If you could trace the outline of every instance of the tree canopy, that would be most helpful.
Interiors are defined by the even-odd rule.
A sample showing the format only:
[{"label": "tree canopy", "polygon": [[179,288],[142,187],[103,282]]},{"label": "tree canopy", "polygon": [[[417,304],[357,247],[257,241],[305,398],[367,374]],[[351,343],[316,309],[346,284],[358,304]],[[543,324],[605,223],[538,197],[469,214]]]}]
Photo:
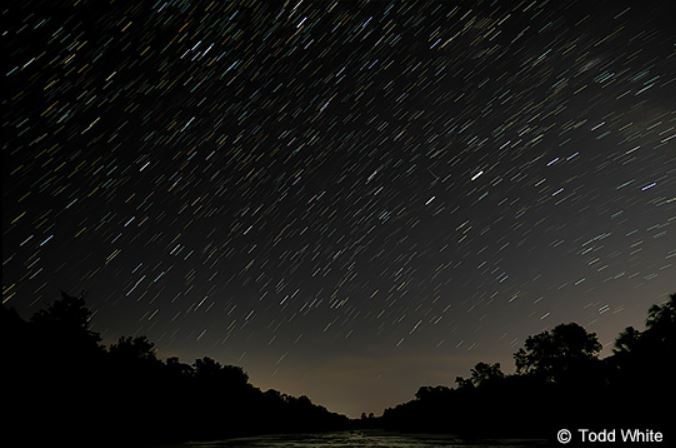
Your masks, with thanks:
[{"label": "tree canopy", "polygon": [[662,431],[672,423],[662,407],[650,405],[656,396],[667,404],[676,400],[676,348],[676,294],[672,294],[667,302],[650,307],[643,332],[630,326],[618,335],[611,357],[599,358],[601,346],[596,335],[573,323],[560,324],[551,329],[529,337],[514,355],[516,374],[505,375],[498,364],[481,362],[472,367],[469,378],[457,377],[455,389],[444,385],[420,387],[413,400],[385,410],[382,417],[370,424],[403,431],[448,432],[471,436],[478,435],[552,437],[560,427],[607,427],[611,425],[643,425]]},{"label": "tree canopy", "polygon": [[80,443],[115,444],[128,440],[157,442],[224,438],[229,436],[266,433],[335,430],[347,427],[348,419],[312,403],[305,395],[297,398],[271,390],[264,392],[249,383],[249,378],[241,367],[224,365],[209,357],[197,358],[192,365],[183,363],[177,358],[159,359],[153,343],[146,336],[122,337],[108,347],[102,346],[100,336],[90,328],[92,313],[87,307],[84,298],[62,293],[60,298],[25,321],[14,311],[1,306],[0,319],[0,346],[4,372],[17,395],[3,396],[3,405],[14,410],[5,422],[9,433],[33,443],[67,442],[71,445]]},{"label": "tree canopy", "polygon": [[524,347],[518,350],[514,356],[517,373],[534,375],[551,382],[561,382],[574,370],[583,366],[596,358],[602,347],[594,333],[589,333],[580,325],[573,323],[557,325],[553,330],[544,332],[527,338]]}]

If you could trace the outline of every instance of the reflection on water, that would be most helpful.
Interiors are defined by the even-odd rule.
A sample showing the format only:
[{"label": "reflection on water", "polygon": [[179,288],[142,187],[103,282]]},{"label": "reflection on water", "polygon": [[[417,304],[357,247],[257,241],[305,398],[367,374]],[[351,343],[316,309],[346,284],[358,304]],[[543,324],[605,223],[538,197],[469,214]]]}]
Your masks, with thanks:
[{"label": "reflection on water", "polygon": [[472,448],[489,448],[493,447],[508,448],[536,448],[552,446],[543,441],[530,441],[508,440],[473,442],[463,441],[450,436],[434,435],[409,435],[356,431],[344,432],[321,434],[303,434],[262,436],[210,442],[195,442],[184,445],[193,448],[317,448],[321,447],[336,448],[422,448],[445,447]]}]

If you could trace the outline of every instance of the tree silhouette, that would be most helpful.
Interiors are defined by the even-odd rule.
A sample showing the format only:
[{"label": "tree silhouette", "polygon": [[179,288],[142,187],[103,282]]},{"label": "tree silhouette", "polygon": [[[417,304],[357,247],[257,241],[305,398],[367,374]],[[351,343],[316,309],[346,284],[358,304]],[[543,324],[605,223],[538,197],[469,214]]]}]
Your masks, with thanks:
[{"label": "tree silhouette", "polygon": [[479,362],[471,371],[471,380],[474,385],[478,386],[502,379],[504,375],[500,369],[500,363],[490,364]]},{"label": "tree silhouette", "polygon": [[179,358],[175,357],[171,357],[166,359],[165,363],[166,365],[166,370],[169,375],[177,377],[192,377],[194,374],[194,370],[191,365],[185,364],[180,362]]},{"label": "tree silhouette", "polygon": [[676,326],[676,294],[672,294],[668,302],[663,305],[654,305],[650,308],[646,324],[646,335],[654,340],[659,344],[673,348],[676,337],[674,330]]},{"label": "tree silhouette", "polygon": [[154,344],[144,336],[132,338],[130,337],[120,337],[117,343],[110,346],[109,351],[111,357],[118,358],[125,361],[156,361],[156,359]]},{"label": "tree silhouette", "polygon": [[612,373],[611,380],[615,386],[624,390],[626,395],[636,402],[640,402],[645,396],[660,396],[664,398],[676,399],[674,395],[674,379],[676,375],[676,323],[676,294],[672,294],[665,304],[652,306],[649,310],[644,331],[639,331],[631,327],[626,328],[615,341],[614,356],[607,362]]},{"label": "tree silhouette", "polygon": [[557,325],[552,331],[546,331],[526,339],[525,347],[518,350],[514,356],[517,373],[532,375],[554,383],[564,381],[571,373],[597,359],[598,354],[602,347],[594,333],[589,333],[582,327],[574,323]]},{"label": "tree silhouette", "polygon": [[46,310],[41,310],[37,312],[32,316],[31,321],[37,331],[42,332],[46,335],[59,338],[62,344],[67,340],[68,344],[78,344],[77,348],[86,348],[92,350],[97,349],[101,339],[98,334],[90,330],[90,324],[92,313],[86,306],[86,303],[83,297],[72,296],[61,290],[61,299],[53,302]]},{"label": "tree silhouette", "polygon": [[620,333],[615,342],[613,350],[615,354],[626,354],[630,353],[635,350],[639,342],[641,335],[639,331],[634,328],[630,326]]},{"label": "tree silhouette", "polygon": [[62,293],[61,298],[25,322],[15,311],[0,307],[0,353],[6,382],[14,393],[3,394],[3,405],[12,411],[4,422],[4,438],[21,437],[25,444],[44,445],[67,441],[70,445],[152,443],[210,439],[275,432],[307,432],[351,428],[381,428],[411,431],[451,432],[465,436],[527,436],[550,437],[561,427],[607,427],[620,424],[661,429],[671,423],[668,414],[648,400],[655,396],[667,402],[676,401],[676,293],[665,303],[650,308],[643,332],[629,326],[617,338],[612,355],[602,360],[597,358],[601,347],[595,335],[575,323],[563,324],[528,338],[514,356],[517,372],[506,376],[497,364],[477,363],[466,380],[458,376],[456,389],[444,385],[419,387],[413,400],[384,411],[382,417],[365,416],[353,422],[312,403],[307,396],[293,397],[274,390],[262,391],[249,383],[247,374],[239,367],[224,365],[209,357],[198,358],[191,366],[174,357],[163,361],[157,357],[154,344],[145,337],[122,337],[108,348],[100,345],[100,336],[89,327],[92,315],[82,298]]},{"label": "tree silhouette", "polygon": [[156,355],[154,344],[145,337],[122,337],[108,348],[101,345],[100,335],[90,329],[91,313],[82,298],[62,292],[60,298],[26,322],[14,311],[0,306],[0,357],[3,361],[3,372],[16,394],[3,394],[3,405],[13,412],[5,421],[7,429],[0,433],[4,437],[30,445],[65,443],[71,445],[111,445],[215,439],[239,435],[294,431],[318,431],[347,428],[349,420],[312,403],[307,397],[294,398],[272,390],[264,392],[249,384],[247,375],[240,367],[223,365],[208,357],[197,359],[192,366],[173,358],[162,361]]},{"label": "tree silhouette", "polygon": [[619,335],[611,356],[601,360],[598,356],[601,346],[595,334],[574,323],[564,324],[527,338],[523,346],[514,355],[516,374],[504,375],[497,364],[479,363],[471,370],[469,378],[456,377],[456,388],[442,386],[425,386],[418,389],[414,400],[386,409],[376,425],[401,431],[448,432],[468,437],[553,437],[561,427],[616,427],[620,425],[631,427],[645,426],[663,431],[671,425],[670,414],[652,402],[655,396],[667,403],[676,401],[676,362],[675,342],[676,334],[676,293],[667,303],[650,308],[644,332],[629,327]]},{"label": "tree silhouette", "polygon": [[500,363],[489,364],[482,362],[478,362],[470,372],[470,378],[466,379],[462,377],[456,377],[455,381],[458,388],[471,388],[484,386],[488,384],[495,383],[505,378],[504,374],[500,368]]},{"label": "tree silhouette", "polygon": [[204,357],[195,361],[194,366],[195,377],[206,384],[211,383],[217,383],[228,384],[238,386],[245,385],[248,381],[248,377],[241,368],[234,366],[224,366],[209,357]]}]

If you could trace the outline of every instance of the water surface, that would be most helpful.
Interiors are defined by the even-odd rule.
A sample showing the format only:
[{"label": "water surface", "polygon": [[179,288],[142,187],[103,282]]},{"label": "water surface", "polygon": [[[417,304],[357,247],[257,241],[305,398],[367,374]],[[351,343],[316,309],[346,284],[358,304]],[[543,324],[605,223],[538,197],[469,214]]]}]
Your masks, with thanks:
[{"label": "water surface", "polygon": [[474,448],[536,448],[552,446],[544,441],[512,440],[464,441],[451,436],[437,435],[415,435],[357,431],[346,431],[333,433],[317,434],[272,435],[241,438],[210,442],[197,442],[189,443],[183,446],[194,448],[351,448],[426,448],[441,447]]}]

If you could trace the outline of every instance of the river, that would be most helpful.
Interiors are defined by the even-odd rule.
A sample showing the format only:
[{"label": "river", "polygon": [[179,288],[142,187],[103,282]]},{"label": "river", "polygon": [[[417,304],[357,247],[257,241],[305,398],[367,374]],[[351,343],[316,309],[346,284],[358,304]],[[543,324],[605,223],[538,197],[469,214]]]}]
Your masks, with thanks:
[{"label": "river", "polygon": [[241,438],[210,442],[195,442],[184,444],[183,447],[198,448],[356,448],[431,448],[436,447],[479,448],[536,448],[556,446],[544,441],[504,440],[470,441],[463,441],[450,436],[436,435],[413,435],[363,431],[345,431],[332,433],[312,434],[274,435]]}]

